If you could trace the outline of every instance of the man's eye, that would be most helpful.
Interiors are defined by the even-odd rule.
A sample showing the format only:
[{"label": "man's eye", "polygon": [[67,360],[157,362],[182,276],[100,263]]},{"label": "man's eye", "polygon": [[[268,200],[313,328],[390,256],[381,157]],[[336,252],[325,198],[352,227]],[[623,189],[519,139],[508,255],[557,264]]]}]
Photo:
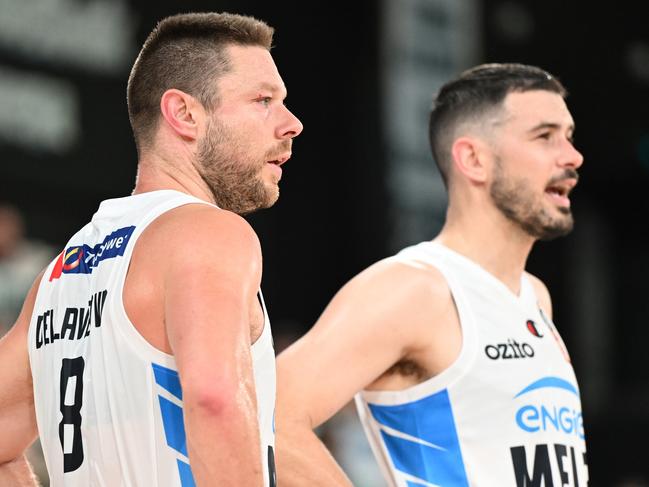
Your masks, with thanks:
[{"label": "man's eye", "polygon": [[539,134],[538,138],[546,140],[548,140],[552,137],[551,136],[550,132],[547,132]]},{"label": "man's eye", "polygon": [[262,105],[267,106],[269,105],[272,99],[271,97],[260,97],[257,101],[262,104]]}]

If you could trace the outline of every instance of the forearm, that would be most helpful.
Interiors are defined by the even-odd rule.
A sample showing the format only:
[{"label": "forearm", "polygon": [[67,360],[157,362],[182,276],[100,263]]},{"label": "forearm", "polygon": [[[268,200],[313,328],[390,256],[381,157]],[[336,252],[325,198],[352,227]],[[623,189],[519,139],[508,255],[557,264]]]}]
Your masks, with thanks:
[{"label": "forearm", "polygon": [[197,487],[220,485],[237,485],[255,487],[261,487],[263,483],[262,463],[260,456],[259,431],[255,415],[236,409],[216,413],[204,408],[197,407],[189,411],[186,419],[188,451],[190,463]]},{"label": "forearm", "polygon": [[337,463],[331,454],[313,431],[305,426],[297,425],[289,426],[285,424],[282,428],[278,428],[276,439],[276,456],[278,484],[284,487],[302,487],[306,485],[310,487],[351,487],[352,483]]},{"label": "forearm", "polygon": [[0,464],[0,486],[25,487],[37,487],[40,485],[34,475],[24,455],[23,455],[18,458],[10,462]]}]

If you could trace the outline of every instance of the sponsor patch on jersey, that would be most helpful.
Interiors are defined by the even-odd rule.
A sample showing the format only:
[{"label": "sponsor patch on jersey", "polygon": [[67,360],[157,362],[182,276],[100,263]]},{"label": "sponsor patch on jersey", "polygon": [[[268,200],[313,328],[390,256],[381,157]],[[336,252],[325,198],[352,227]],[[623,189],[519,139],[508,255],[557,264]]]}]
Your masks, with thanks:
[{"label": "sponsor patch on jersey", "polygon": [[487,344],[484,350],[487,357],[492,360],[523,359],[535,357],[535,352],[532,346],[527,343],[520,343],[511,337],[504,342],[495,344]]},{"label": "sponsor patch on jersey", "polygon": [[[560,377],[546,376],[535,381],[523,388],[514,398],[518,402],[523,402],[519,406],[516,413],[516,424],[522,430],[528,433],[551,431],[559,434],[574,435],[584,440],[584,430],[582,414],[580,406],[580,395],[576,385]],[[554,392],[545,392],[549,390]]]},{"label": "sponsor patch on jersey", "polygon": [[64,274],[91,274],[94,268],[98,266],[102,261],[123,255],[133,232],[136,226],[129,226],[116,230],[104,238],[102,242],[93,246],[85,244],[68,247],[58,256],[51,274],[49,278],[50,283],[53,279],[58,279]]},{"label": "sponsor patch on jersey", "polygon": [[583,487],[588,485],[588,471],[584,441],[585,437],[579,390],[575,384],[563,378],[555,376],[544,376],[528,384],[513,397],[518,404],[515,417],[516,425],[529,436],[524,443],[510,447],[514,478],[516,487],[547,486]]}]

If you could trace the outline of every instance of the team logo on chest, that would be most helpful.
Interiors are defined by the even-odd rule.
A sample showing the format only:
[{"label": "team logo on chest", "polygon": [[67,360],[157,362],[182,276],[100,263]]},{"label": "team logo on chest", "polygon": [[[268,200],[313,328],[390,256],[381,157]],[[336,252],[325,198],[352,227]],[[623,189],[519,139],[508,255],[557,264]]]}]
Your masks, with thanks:
[{"label": "team logo on chest", "polygon": [[533,320],[527,320],[526,325],[529,332],[533,335],[538,338],[543,338],[544,335],[540,333],[540,332],[536,324]]}]

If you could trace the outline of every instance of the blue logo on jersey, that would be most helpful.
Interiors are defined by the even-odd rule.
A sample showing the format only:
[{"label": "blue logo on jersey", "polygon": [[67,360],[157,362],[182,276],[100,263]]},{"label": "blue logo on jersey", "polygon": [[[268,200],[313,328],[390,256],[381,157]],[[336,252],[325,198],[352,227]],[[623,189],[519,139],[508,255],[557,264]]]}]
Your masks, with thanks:
[{"label": "blue logo on jersey", "polygon": [[88,245],[84,244],[67,248],[59,256],[56,262],[49,280],[58,279],[63,274],[91,274],[93,269],[98,266],[101,261],[123,255],[134,230],[136,226],[129,226],[117,230],[106,236],[102,242],[92,247]]},{"label": "blue logo on jersey", "polygon": [[[553,431],[560,432],[570,435],[577,435],[580,439],[585,439],[583,424],[582,411],[560,404],[539,401],[534,403],[526,404],[519,408],[516,413],[516,422],[519,428],[529,433],[535,433],[541,431]],[[579,398],[579,392],[576,386],[562,378],[549,376],[542,378],[528,385],[513,397],[518,398],[539,390],[548,389],[559,389]]]}]

